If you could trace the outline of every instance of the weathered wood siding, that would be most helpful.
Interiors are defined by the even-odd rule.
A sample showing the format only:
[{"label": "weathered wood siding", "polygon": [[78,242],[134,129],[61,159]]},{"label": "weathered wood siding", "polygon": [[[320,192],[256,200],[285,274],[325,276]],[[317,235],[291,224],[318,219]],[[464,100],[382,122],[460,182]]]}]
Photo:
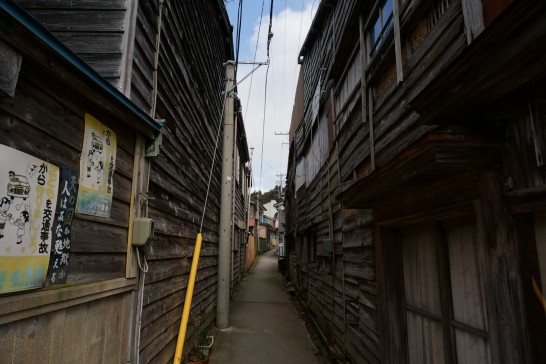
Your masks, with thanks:
[{"label": "weathered wood siding", "polygon": [[[51,301],[41,292],[27,294],[22,305],[20,296],[2,297],[4,307],[0,312],[0,348],[2,352],[1,363],[57,362],[62,363],[80,362],[85,363],[120,363],[128,361],[128,342],[130,331],[130,317],[133,285],[126,285],[121,280],[117,281],[125,286],[112,295],[107,291],[115,285],[86,285],[84,289],[66,289]],[[1,315],[16,305],[21,311],[15,315],[17,320],[10,319],[9,315]],[[55,293],[50,291],[49,296],[55,296]],[[39,302],[42,306],[32,305]]]},{"label": "weathered wood siding", "polygon": [[62,87],[56,80],[47,78],[29,59],[25,59],[15,96],[10,99],[1,99],[0,104],[0,123],[2,130],[0,134],[0,143],[4,144],[48,161],[64,169],[68,169],[78,172],[81,149],[83,144],[84,115],[87,111],[114,131],[118,138],[116,166],[114,176],[113,202],[111,217],[106,219],[77,214],[73,222],[69,277],[69,281],[75,283],[86,283],[124,277],[127,245],[133,161],[136,132],[129,129],[118,120],[87,102],[81,102],[70,88]]},{"label": "weathered wood siding", "polygon": [[[13,99],[0,99],[1,124],[4,131],[0,137],[1,142],[45,159],[59,166],[77,170],[83,135],[83,112],[89,112],[115,131],[118,136],[118,146],[114,185],[114,197],[112,219],[99,219],[78,216],[74,221],[72,251],[69,277],[77,283],[100,282],[125,276],[129,217],[137,210],[155,220],[155,239],[145,250],[150,268],[145,280],[144,303],[140,341],[140,362],[168,362],[172,360],[196,234],[199,229],[210,172],[213,176],[203,226],[203,242],[191,317],[201,315],[205,326],[210,328],[215,318],[218,254],[218,228],[220,203],[221,147],[214,154],[217,129],[223,101],[224,77],[224,63],[232,57],[231,30],[223,3],[219,0],[176,2],[165,2],[162,14],[160,45],[156,50],[156,42],[159,11],[158,2],[140,1],[135,12],[133,1],[24,1],[18,1],[71,49],[114,85],[123,90],[139,108],[149,114],[154,106],[153,74],[155,53],[159,51],[157,100],[155,117],[166,120],[160,156],[151,160],[148,193],[137,190],[135,198],[143,204],[131,208],[131,193],[137,133],[93,103],[87,108],[71,89],[66,89],[53,79],[43,82],[43,73],[26,59],[17,93]],[[244,250],[240,248],[233,252],[233,284],[242,278],[244,264]],[[235,219],[245,221],[244,189],[235,188]],[[240,146],[241,167],[249,159],[245,140]],[[186,347],[196,338],[196,328],[190,323]],[[123,344],[116,346],[124,356],[128,336],[124,330]],[[237,244],[242,245],[244,237],[239,230]],[[134,280],[128,279],[127,286],[133,286]],[[44,140],[52,140],[45,146],[40,143]]]},{"label": "weathered wood siding", "polygon": [[[287,239],[290,243],[290,274],[299,294],[316,317],[317,323],[338,352],[345,352],[352,362],[373,363],[382,361],[381,337],[376,269],[373,219],[371,210],[346,210],[335,197],[343,183],[368,175],[376,168],[380,168],[434,127],[420,125],[418,115],[406,106],[408,101],[430,83],[467,46],[460,0],[428,2],[407,1],[401,15],[401,58],[404,83],[397,84],[394,41],[386,42],[381,53],[370,59],[370,46],[366,33],[371,25],[375,3],[369,3],[358,5],[356,1],[330,2],[321,5],[302,50],[304,79],[303,97],[304,117],[295,130],[288,169],[287,212]],[[317,119],[313,119],[313,102],[320,98],[320,114],[332,110],[330,126],[334,131],[329,160],[311,183],[295,191],[294,187],[296,162],[309,148],[313,126]],[[334,239],[335,253],[330,256],[321,256],[323,239]],[[362,39],[359,33],[359,18],[364,29]],[[432,11],[436,17],[428,17]],[[316,90],[320,83],[320,95]],[[370,134],[374,144],[372,148]]]},{"label": "weathered wood siding", "polygon": [[115,86],[120,88],[120,78],[122,70],[122,60],[124,51],[127,9],[127,0],[94,0],[90,1],[48,0],[18,0],[17,3],[31,13],[39,22],[56,36],[83,60],[94,68],[101,76],[105,78]]},{"label": "weathered wood siding", "polygon": [[[213,157],[215,161],[203,228],[203,242],[190,318],[203,317],[205,326],[210,326],[214,320],[216,312],[218,249],[218,228],[220,203],[221,145],[214,154],[217,129],[222,107],[225,72],[223,65],[231,53],[230,42],[231,32],[226,21],[227,17],[221,1],[187,1],[183,2],[165,2],[161,23],[161,42],[159,51],[157,117],[165,119],[163,143],[160,155],[152,160],[148,197],[148,216],[156,221],[155,238],[145,252],[151,268],[146,276],[140,350],[141,363],[162,363],[172,361],[196,235],[199,229]],[[146,111],[152,108],[152,80],[158,12],[158,3],[141,1],[138,8],[132,81],[131,98]],[[186,347],[195,339],[195,328],[190,321]]]},{"label": "weathered wood siding", "polygon": [[249,180],[249,170],[247,164],[249,160],[249,154],[242,114],[239,111],[236,116],[236,146],[234,154],[235,159],[233,172],[234,176],[233,198],[234,202],[233,207],[233,230],[232,249],[231,272],[232,270],[231,283],[232,291],[242,279],[246,269],[247,251],[248,245],[245,244],[247,236],[245,233],[247,229],[248,223]]},{"label": "weathered wood siding", "polygon": [[85,113],[89,113],[115,132],[117,137],[116,166],[113,177],[113,193],[112,212],[109,219],[76,214],[72,222],[69,267],[66,285],[48,285],[49,275],[46,279],[46,289],[27,291],[2,297],[3,304],[0,313],[0,361],[13,363],[49,361],[66,362],[125,362],[129,360],[128,353],[133,295],[135,279],[125,279],[126,261],[136,140],[140,133],[136,131],[140,118],[127,111],[127,100],[120,97],[112,97],[113,89],[105,86],[88,76],[91,71],[73,60],[67,60],[65,50],[46,34],[51,43],[39,42],[28,23],[34,24],[29,16],[26,23],[9,15],[2,8],[3,24],[10,31],[1,33],[1,42],[8,44],[22,57],[22,64],[13,97],[0,97],[0,143],[55,164],[62,170],[72,170],[79,176],[80,162],[84,136]]}]

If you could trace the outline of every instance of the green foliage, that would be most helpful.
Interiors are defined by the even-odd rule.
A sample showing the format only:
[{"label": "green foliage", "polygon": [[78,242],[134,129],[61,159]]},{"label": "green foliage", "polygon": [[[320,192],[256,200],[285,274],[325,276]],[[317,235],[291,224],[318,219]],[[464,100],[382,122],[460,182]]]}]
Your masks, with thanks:
[{"label": "green foliage", "polygon": [[261,204],[266,204],[273,200],[278,200],[279,198],[279,194],[280,186],[275,186],[274,188],[264,193],[260,191],[254,192],[251,194],[251,201],[255,202],[256,200],[256,194],[260,195],[258,196],[259,200]]}]

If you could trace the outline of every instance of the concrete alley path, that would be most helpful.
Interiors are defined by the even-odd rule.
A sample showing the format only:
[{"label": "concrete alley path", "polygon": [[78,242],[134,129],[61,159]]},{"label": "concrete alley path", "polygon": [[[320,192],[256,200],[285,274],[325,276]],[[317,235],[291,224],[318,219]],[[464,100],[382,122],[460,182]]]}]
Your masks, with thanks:
[{"label": "concrete alley path", "polygon": [[231,302],[230,309],[230,327],[217,332],[209,364],[227,364],[231,363],[244,364],[255,364],[282,363],[315,364],[320,362],[312,352],[316,351],[310,339],[304,323],[290,299],[288,294],[283,290],[284,284],[281,274],[277,270],[277,258],[272,250],[259,257],[251,271],[242,281],[238,293]]}]

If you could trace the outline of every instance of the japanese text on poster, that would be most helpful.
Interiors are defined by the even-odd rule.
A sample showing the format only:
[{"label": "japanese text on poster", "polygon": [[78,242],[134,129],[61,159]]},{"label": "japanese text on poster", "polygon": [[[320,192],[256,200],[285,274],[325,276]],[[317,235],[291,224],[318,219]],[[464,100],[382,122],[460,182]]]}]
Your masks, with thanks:
[{"label": "japanese text on poster", "polygon": [[59,168],[54,165],[4,145],[0,145],[0,293],[12,292],[41,287],[46,277],[50,254],[50,249],[52,236],[51,232],[57,201],[59,173]]},{"label": "japanese text on poster", "polygon": [[111,212],[113,191],[113,175],[115,168],[117,142],[115,133],[92,116],[85,113],[85,122],[84,143],[80,160],[80,171],[79,186],[76,208],[76,212],[83,214],[105,217],[109,217]]},{"label": "japanese text on poster", "polygon": [[68,273],[68,264],[70,252],[71,236],[72,222],[75,212],[76,199],[78,188],[78,178],[76,173],[71,170],[63,170],[62,174],[59,200],[60,202],[55,225],[53,230],[52,263],[50,277],[50,284],[60,284],[66,282]]}]

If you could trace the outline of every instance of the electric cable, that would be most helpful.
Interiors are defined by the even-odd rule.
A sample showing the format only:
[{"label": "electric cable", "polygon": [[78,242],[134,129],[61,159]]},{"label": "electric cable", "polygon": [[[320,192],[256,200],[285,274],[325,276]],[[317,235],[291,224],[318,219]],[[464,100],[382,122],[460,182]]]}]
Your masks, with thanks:
[{"label": "electric cable", "polygon": [[264,160],[263,161],[263,156],[257,152],[256,153],[265,164],[272,169],[277,173],[281,173],[283,171],[281,170],[280,170],[270,164]]},{"label": "electric cable", "polygon": [[[140,248],[139,247],[135,247],[137,258],[139,268],[141,272],[145,274],[148,272],[149,268],[148,263],[145,257],[145,254],[140,252]],[[143,261],[143,263],[140,262]]]},{"label": "electric cable", "polygon": [[273,8],[273,4],[274,0],[271,0],[270,5],[270,11],[269,28],[268,32],[267,49],[267,58],[269,62],[269,55],[270,43],[273,36],[272,30],[272,26]]},{"label": "electric cable", "polygon": [[[136,351],[136,357],[135,359],[137,364],[140,363],[140,341],[142,322],[142,315],[143,301],[145,282],[145,276],[149,269],[148,264],[143,252],[141,257],[140,247],[135,246],[135,248],[139,270],[140,272],[139,276],[138,303],[137,309],[139,313],[138,318],[136,333],[136,339],[135,341],[137,346]],[[141,260],[145,261],[142,265]]]},{"label": "electric cable", "polygon": [[237,36],[236,44],[236,48],[235,69],[235,75],[234,79],[237,79],[236,74],[237,76],[237,70],[239,61],[240,45],[241,32],[242,16],[243,0],[239,0],[238,11],[237,19],[237,23],[236,38]]},{"label": "electric cable", "polygon": [[260,173],[259,188],[261,189],[262,176],[263,168],[263,152],[264,148],[265,128],[266,118],[267,100],[268,78],[270,63],[271,65],[269,51],[271,38],[273,37],[272,28],[273,1],[271,0],[270,5],[270,15],[268,36],[267,47],[267,65],[265,78],[264,97],[264,104],[263,117],[262,130],[261,153]]},{"label": "electric cable", "polygon": [[212,158],[211,167],[209,175],[208,183],[207,184],[207,188],[201,221],[199,231],[201,235],[203,226],[206,210],[212,177],[214,168],[214,164],[216,159],[216,152],[217,152],[220,133],[225,105],[228,93],[228,84],[226,81],[225,91],[223,92],[224,98],[223,96],[222,106],[220,112],[215,146]]},{"label": "electric cable", "polygon": [[[256,61],[258,46],[260,37],[261,27],[262,23],[264,6],[265,0],[262,0],[261,12],[258,30],[257,37],[254,54],[253,63],[257,62]],[[250,102],[250,98],[253,80],[253,72],[251,75],[248,94],[247,100],[244,117],[244,120],[246,120],[248,109]]]},{"label": "electric cable", "polygon": [[[282,94],[285,95],[285,79],[286,57],[286,38],[287,16],[287,11],[286,0],[284,0],[284,21],[283,42],[283,60],[282,75],[283,73],[282,82]],[[281,102],[281,115],[285,116],[284,115],[284,102]],[[283,128],[282,121],[281,123],[281,130],[287,130]]]}]

